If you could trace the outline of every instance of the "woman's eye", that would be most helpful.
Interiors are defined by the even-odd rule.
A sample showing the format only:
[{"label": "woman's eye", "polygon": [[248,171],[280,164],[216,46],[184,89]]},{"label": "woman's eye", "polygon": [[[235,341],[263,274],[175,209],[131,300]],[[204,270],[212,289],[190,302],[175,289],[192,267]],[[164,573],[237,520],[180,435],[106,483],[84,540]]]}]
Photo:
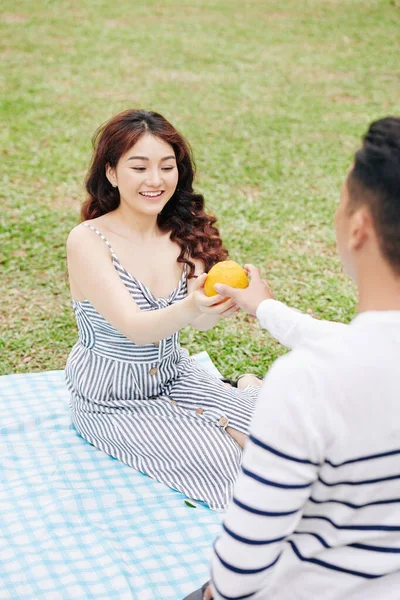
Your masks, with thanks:
[{"label": "woman's eye", "polygon": [[[144,172],[146,169],[146,167],[131,167],[131,169],[137,172]],[[171,171],[176,167],[172,166],[167,166],[169,167],[164,167],[163,166],[162,171]]]}]

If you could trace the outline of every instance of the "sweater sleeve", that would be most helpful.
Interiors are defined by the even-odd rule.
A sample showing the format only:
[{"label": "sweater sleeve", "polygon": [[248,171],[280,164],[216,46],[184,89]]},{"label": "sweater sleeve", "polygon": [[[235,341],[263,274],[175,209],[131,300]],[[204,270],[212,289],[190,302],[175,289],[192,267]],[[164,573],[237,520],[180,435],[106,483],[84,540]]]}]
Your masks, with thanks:
[{"label": "sweater sleeve", "polygon": [[301,517],[303,508],[308,499],[325,452],[325,444],[321,428],[317,424],[321,418],[315,396],[314,374],[307,369],[307,360],[295,355],[296,351],[279,359],[269,371],[257,404],[251,427],[251,433],[245,449],[242,469],[236,484],[234,496],[225,518],[221,534],[215,543],[211,570],[214,599],[266,599],[271,578],[286,540],[294,531]]},{"label": "sweater sleeve", "polygon": [[291,349],[299,345],[317,341],[331,335],[334,335],[341,332],[347,325],[331,321],[319,320],[293,309],[278,301],[270,299],[264,301],[259,305],[256,315],[260,323],[261,327],[265,329],[283,345]]}]

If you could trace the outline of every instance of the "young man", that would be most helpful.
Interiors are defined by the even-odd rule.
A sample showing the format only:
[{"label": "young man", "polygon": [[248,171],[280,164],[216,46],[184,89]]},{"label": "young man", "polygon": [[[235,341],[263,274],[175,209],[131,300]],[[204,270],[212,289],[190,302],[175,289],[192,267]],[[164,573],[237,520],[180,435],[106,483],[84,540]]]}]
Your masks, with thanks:
[{"label": "young man", "polygon": [[257,269],[250,266],[252,281],[246,291],[217,286],[218,292],[233,297],[239,306],[259,319],[259,323],[294,350],[276,361],[267,375],[256,410],[233,500],[214,548],[211,583],[204,592],[204,599],[309,600],[323,598],[327,600],[398,600],[400,596],[400,184],[400,118],[388,117],[372,123],[343,185],[336,217],[336,233],[339,253],[346,272],[354,279],[358,289],[358,315],[349,326],[317,321],[275,302],[266,282],[260,279]]}]

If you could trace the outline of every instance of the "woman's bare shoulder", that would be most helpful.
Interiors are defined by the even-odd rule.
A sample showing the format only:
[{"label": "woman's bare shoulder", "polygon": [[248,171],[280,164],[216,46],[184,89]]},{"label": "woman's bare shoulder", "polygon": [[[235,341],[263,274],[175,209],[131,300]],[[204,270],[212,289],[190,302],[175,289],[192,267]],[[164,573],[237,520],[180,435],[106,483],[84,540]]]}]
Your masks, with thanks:
[{"label": "woman's bare shoulder", "polygon": [[100,237],[92,228],[98,229],[94,219],[89,221],[84,221],[73,228],[68,235],[66,244],[68,253],[85,250],[92,248],[99,248],[106,245],[104,243],[100,238]]},{"label": "woman's bare shoulder", "polygon": [[69,233],[67,239],[67,249],[73,248],[76,244],[81,244],[83,240],[87,238],[88,234],[88,227],[84,225],[84,221],[74,227]]}]

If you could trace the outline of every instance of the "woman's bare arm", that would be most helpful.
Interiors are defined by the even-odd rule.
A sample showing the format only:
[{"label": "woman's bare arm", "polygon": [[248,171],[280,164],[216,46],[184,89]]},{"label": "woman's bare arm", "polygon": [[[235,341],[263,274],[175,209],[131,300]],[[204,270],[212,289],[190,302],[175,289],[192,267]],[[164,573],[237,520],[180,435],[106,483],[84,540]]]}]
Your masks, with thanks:
[{"label": "woman's bare arm", "polygon": [[[69,277],[74,289],[79,291],[81,298],[89,301],[95,308],[110,324],[136,344],[143,345],[153,343],[166,338],[186,326],[203,313],[214,320],[221,310],[219,306],[212,306],[213,299],[207,299],[199,303],[196,293],[196,285],[185,299],[166,308],[152,311],[141,311],[117,273],[112,263],[111,256],[108,248],[98,236],[88,234],[86,228],[79,226],[70,232],[67,242],[67,253]],[[198,283],[200,287],[204,276]]]}]

